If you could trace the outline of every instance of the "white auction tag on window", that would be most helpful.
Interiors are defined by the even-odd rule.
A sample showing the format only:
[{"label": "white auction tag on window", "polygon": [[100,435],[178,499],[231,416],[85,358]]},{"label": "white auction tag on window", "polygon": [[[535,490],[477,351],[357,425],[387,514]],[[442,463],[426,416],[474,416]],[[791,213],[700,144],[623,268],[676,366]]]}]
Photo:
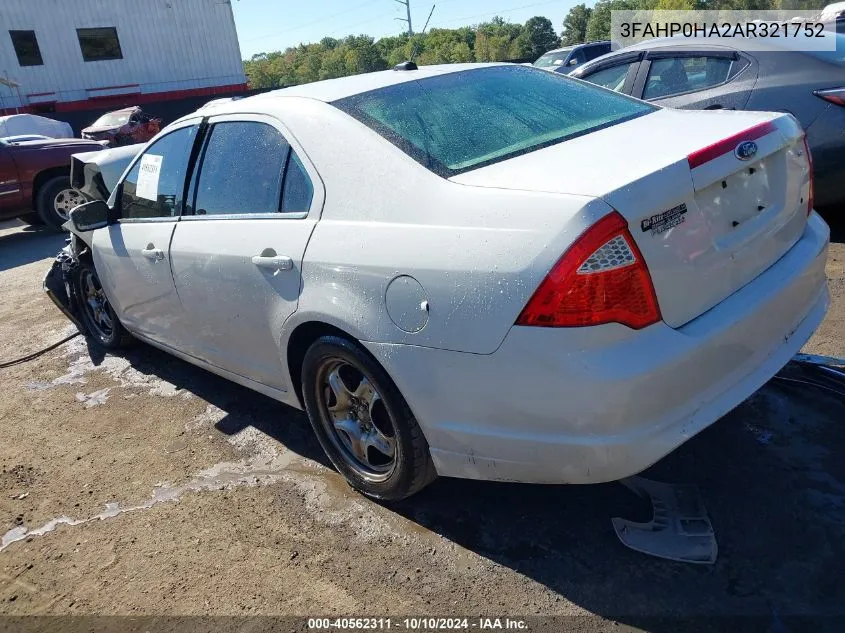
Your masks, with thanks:
[{"label": "white auction tag on window", "polygon": [[159,179],[163,158],[161,155],[156,155],[146,154],[141,159],[138,179],[136,187],[136,196],[153,201],[158,201],[158,193]]}]

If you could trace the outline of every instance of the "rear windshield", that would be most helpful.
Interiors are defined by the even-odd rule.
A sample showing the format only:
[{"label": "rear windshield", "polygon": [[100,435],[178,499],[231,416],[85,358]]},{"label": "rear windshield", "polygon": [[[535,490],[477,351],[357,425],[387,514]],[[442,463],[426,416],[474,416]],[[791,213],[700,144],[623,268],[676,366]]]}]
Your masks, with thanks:
[{"label": "rear windshield", "polygon": [[387,87],[335,101],[334,105],[362,122],[430,170],[445,178],[539,149],[650,113],[657,108],[643,102],[559,75],[522,66],[498,66],[451,73]]}]

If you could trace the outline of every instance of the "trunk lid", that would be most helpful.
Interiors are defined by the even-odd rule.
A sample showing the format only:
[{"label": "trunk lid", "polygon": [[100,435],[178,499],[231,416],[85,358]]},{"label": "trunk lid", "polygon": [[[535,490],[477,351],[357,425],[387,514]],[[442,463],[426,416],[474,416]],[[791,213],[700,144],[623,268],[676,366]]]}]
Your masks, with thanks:
[{"label": "trunk lid", "polygon": [[[767,269],[801,237],[806,221],[809,186],[809,170],[799,125],[789,114],[740,112],[694,112],[663,109],[655,113],[522,156],[453,177],[451,181],[474,186],[587,195],[601,198],[624,216],[650,270],[664,322],[677,329],[725,299]],[[737,147],[748,140],[755,145],[744,147],[751,156],[737,157]]]}]

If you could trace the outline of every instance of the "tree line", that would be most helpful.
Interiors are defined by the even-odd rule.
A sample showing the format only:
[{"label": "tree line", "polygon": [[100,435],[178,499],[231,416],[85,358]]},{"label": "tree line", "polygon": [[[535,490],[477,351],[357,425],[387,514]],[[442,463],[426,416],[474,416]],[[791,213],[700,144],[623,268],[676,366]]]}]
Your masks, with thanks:
[{"label": "tree line", "polygon": [[745,9],[818,9],[824,4],[824,0],[598,0],[591,8],[582,3],[572,7],[563,20],[561,34],[557,32],[551,20],[542,16],[532,17],[523,24],[511,23],[500,17],[476,25],[452,29],[432,29],[424,34],[388,36],[378,40],[366,35],[351,35],[341,39],[327,37],[316,43],[304,44],[281,51],[257,54],[243,64],[252,88],[284,87],[361,73],[387,69],[412,57],[420,64],[502,61],[532,61],[553,48],[585,42],[609,39],[612,10]]}]

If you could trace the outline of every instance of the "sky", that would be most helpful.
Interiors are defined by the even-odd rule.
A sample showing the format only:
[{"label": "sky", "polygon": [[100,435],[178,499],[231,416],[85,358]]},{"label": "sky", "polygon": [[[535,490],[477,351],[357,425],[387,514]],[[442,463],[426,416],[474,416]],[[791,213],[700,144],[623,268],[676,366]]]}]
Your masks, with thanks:
[{"label": "sky", "polygon": [[[303,43],[317,42],[327,36],[339,38],[351,34],[366,34],[378,38],[407,30],[407,23],[396,19],[406,17],[405,5],[393,0],[231,0],[243,58],[248,60],[253,54],[280,50]],[[456,28],[485,21],[498,14],[510,22],[522,23],[536,15],[548,17],[560,33],[566,12],[580,0],[410,0],[412,21],[415,32],[419,32],[423,27],[433,4],[437,4],[428,28]]]}]

